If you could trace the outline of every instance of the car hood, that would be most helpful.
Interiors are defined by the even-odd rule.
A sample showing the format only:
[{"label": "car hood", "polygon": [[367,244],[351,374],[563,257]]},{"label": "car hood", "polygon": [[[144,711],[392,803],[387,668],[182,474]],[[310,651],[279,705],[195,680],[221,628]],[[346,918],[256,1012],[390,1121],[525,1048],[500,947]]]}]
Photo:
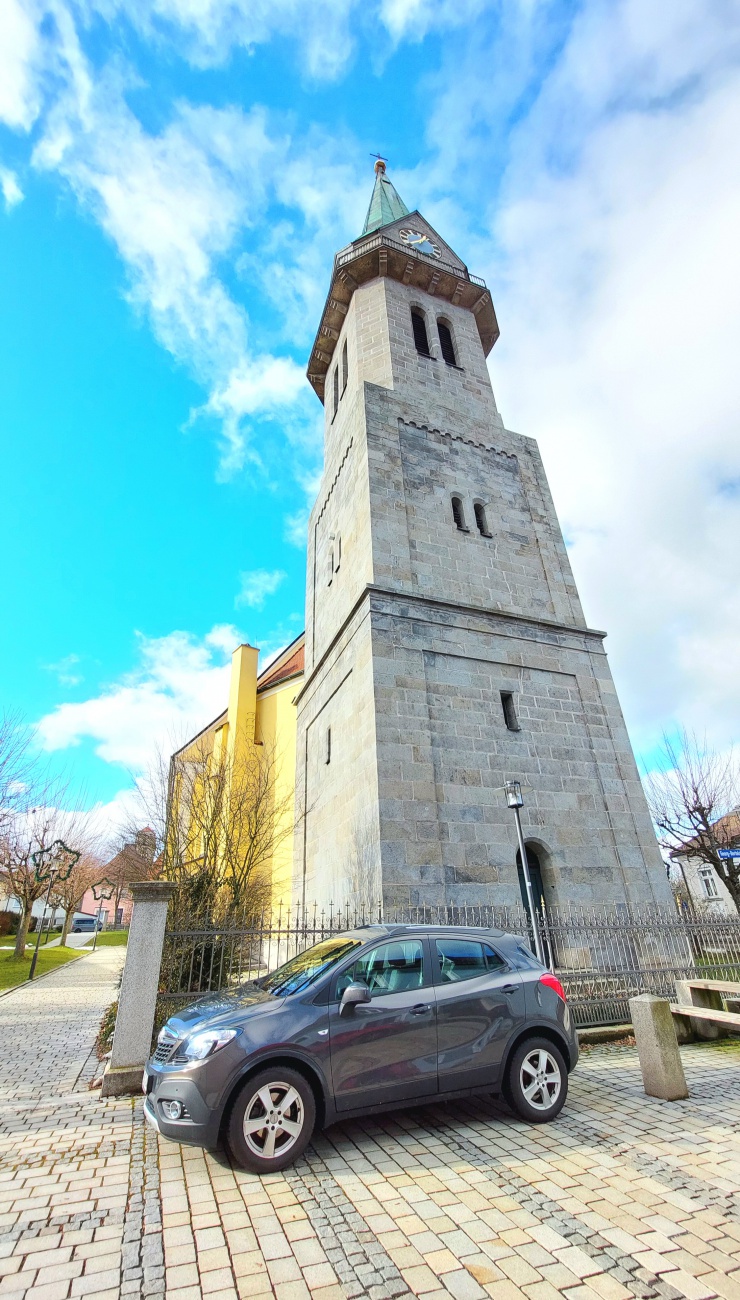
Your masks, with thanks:
[{"label": "car hood", "polygon": [[225,1024],[242,1023],[253,1016],[276,1010],[284,1000],[271,995],[252,982],[230,992],[221,991],[199,999],[171,1016],[166,1025],[179,1039],[202,1028]]}]

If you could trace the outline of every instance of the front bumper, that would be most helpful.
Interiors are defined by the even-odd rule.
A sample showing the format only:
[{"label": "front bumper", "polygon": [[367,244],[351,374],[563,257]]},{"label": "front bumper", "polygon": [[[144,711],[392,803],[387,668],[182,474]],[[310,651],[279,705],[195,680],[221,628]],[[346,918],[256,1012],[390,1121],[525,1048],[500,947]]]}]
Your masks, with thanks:
[{"label": "front bumper", "polygon": [[[144,1112],[147,1122],[163,1136],[173,1141],[214,1149],[218,1144],[223,1105],[218,1103],[213,1096],[213,1088],[209,1086],[208,1071],[200,1069],[197,1077],[192,1077],[188,1072],[162,1066],[150,1060],[146,1066],[143,1083],[145,1098]],[[178,1100],[183,1107],[183,1117],[176,1121],[166,1118],[162,1110],[162,1102]]]}]

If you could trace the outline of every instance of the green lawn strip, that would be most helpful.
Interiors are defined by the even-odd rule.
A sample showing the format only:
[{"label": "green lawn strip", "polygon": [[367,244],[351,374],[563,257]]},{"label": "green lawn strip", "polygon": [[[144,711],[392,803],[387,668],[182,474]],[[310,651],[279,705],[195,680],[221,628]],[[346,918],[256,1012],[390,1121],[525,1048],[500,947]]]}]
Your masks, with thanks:
[{"label": "green lawn strip", "polygon": [[111,931],[99,933],[97,941],[97,946],[126,946],[128,938],[128,931]]},{"label": "green lawn strip", "polygon": [[[17,959],[11,954],[0,953],[0,990],[6,990],[27,981],[33,952],[27,949],[25,958]],[[59,947],[48,949],[40,947],[35,975],[42,975],[84,954],[85,950],[63,948]]]}]

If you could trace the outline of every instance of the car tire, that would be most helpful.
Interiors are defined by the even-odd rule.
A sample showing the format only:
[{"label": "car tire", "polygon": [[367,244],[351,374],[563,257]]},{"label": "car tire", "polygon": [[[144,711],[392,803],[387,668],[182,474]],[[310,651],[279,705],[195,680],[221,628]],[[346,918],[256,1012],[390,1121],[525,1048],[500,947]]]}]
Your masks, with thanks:
[{"label": "car tire", "polygon": [[549,1038],[532,1037],[519,1044],[508,1063],[503,1090],[505,1099],[511,1108],[523,1119],[533,1123],[542,1123],[551,1121],[560,1113],[567,1097],[568,1087],[568,1072],[562,1052]]},{"label": "car tire", "polygon": [[[312,1088],[304,1076],[292,1069],[277,1065],[252,1076],[244,1083],[232,1107],[226,1130],[226,1142],[234,1162],[245,1169],[259,1174],[282,1170],[300,1156],[310,1141],[316,1121],[316,1105]],[[260,1127],[259,1120],[266,1120]]]}]

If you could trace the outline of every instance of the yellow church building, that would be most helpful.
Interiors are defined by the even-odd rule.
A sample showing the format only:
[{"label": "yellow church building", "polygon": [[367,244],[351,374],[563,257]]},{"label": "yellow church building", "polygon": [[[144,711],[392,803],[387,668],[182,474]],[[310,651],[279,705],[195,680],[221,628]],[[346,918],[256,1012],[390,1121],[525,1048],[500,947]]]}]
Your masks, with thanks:
[{"label": "yellow church building", "polygon": [[[232,759],[226,770],[232,772],[240,757],[262,753],[269,756],[271,773],[270,792],[275,821],[271,835],[273,850],[262,864],[262,871],[270,885],[269,900],[272,906],[289,904],[292,896],[293,834],[295,818],[296,722],[295,699],[302,686],[304,673],[304,637],[303,632],[263,669],[259,671],[259,650],[247,644],[238,645],[232,655],[228,703],[227,708],[205,728],[189,740],[172,757],[173,771],[184,770],[189,762],[212,757],[215,767],[223,755]],[[187,816],[186,810],[181,808],[178,814]]]}]

